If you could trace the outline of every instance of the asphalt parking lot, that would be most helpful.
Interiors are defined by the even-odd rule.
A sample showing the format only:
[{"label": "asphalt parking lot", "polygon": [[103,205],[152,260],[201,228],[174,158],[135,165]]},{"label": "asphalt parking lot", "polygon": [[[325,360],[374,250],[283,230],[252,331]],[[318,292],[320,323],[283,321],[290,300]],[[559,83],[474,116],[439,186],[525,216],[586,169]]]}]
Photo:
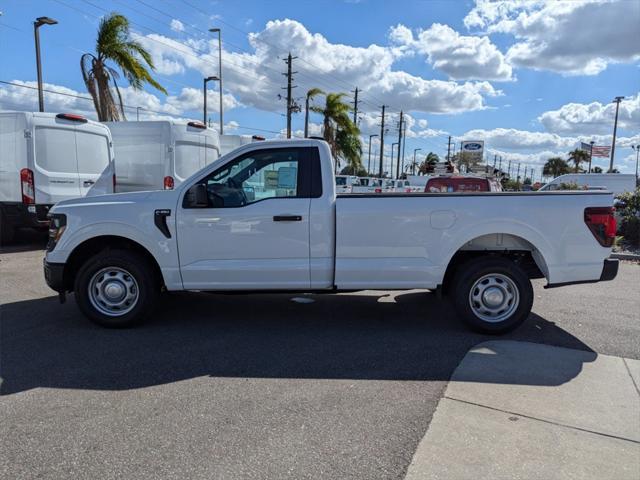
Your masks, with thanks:
[{"label": "asphalt parking lot", "polygon": [[[43,281],[41,266],[43,252],[34,244],[9,248],[0,254],[1,323],[0,328],[0,473],[3,478],[361,478],[374,479],[403,478],[454,369],[472,346],[491,338],[470,332],[456,319],[451,308],[427,291],[353,293],[336,295],[253,295],[171,294],[164,297],[153,320],[137,329],[116,331],[94,327],[78,312],[72,297],[62,306]],[[536,296],[533,313],[525,325],[505,338],[640,359],[640,265],[624,262],[615,281],[543,291],[541,280],[535,282]],[[294,297],[314,300],[298,302]]]}]

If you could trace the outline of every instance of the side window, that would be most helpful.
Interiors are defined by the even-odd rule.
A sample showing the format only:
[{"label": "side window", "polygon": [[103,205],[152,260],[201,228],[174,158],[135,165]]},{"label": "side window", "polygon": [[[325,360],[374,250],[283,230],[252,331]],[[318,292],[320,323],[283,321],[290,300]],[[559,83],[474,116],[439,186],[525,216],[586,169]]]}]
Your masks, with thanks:
[{"label": "side window", "polygon": [[104,136],[86,132],[76,131],[76,144],[78,163],[78,169],[80,173],[87,174],[100,174],[109,168],[109,150],[108,139]]},{"label": "side window", "polygon": [[301,161],[305,153],[304,149],[291,148],[287,149],[259,150],[246,154],[230,162],[203,179],[205,183],[210,206],[219,208],[240,207],[271,198],[292,198],[308,196],[308,188],[302,188]]},{"label": "side window", "polygon": [[76,154],[76,143],[75,132],[71,129],[67,129],[43,127],[36,127],[35,134],[35,151],[36,163],[43,169],[50,172],[72,173],[77,174],[78,170],[78,166]]}]

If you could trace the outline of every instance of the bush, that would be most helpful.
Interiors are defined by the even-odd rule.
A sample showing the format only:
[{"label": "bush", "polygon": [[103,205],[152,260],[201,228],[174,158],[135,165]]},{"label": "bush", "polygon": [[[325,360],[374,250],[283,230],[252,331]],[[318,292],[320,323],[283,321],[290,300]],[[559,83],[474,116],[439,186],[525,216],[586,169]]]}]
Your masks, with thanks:
[{"label": "bush", "polygon": [[563,182],[559,184],[558,190],[581,190],[584,189],[575,182]]},{"label": "bush", "polygon": [[640,247],[640,218],[636,217],[624,217],[621,224],[620,231],[622,233],[625,242],[635,247]]},{"label": "bush", "polygon": [[618,210],[621,217],[620,232],[623,236],[626,243],[640,248],[640,188],[638,188],[633,192],[628,192],[618,196],[618,201],[623,202],[625,206]]}]

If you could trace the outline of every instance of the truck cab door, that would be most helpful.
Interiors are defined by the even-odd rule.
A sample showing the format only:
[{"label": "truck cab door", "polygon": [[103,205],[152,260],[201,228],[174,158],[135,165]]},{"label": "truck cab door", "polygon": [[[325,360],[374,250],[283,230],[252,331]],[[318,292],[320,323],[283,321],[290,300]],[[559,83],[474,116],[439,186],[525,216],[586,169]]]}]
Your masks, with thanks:
[{"label": "truck cab door", "polygon": [[[305,289],[310,287],[309,259],[310,255],[309,232],[309,214],[311,198],[311,172],[309,158],[314,148],[283,147],[279,148],[258,148],[238,156],[192,184],[185,187],[177,208],[177,231],[181,274],[185,289],[221,290],[282,289]],[[206,192],[206,202],[198,204],[194,199],[194,192],[199,184],[201,193]]]}]

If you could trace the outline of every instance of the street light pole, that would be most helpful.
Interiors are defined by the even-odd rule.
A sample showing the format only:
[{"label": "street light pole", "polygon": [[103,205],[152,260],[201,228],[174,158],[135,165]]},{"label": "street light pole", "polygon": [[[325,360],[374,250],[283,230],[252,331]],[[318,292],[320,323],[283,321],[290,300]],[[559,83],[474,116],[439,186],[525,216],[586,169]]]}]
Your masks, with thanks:
[{"label": "street light pole", "polygon": [[43,25],[54,25],[58,23],[56,20],[48,17],[38,17],[34,23],[34,29],[35,45],[36,55],[37,77],[38,90],[39,108],[39,112],[44,112],[43,81],[42,83],[41,55],[40,51],[39,28]]},{"label": "street light pole", "polygon": [[[223,133],[223,92],[222,69],[221,44],[221,28],[211,28],[209,31],[213,33],[218,33],[218,42],[219,64],[218,74],[219,88],[219,123],[220,121],[219,134],[222,135]],[[206,125],[206,118],[205,123]]]},{"label": "street light pole", "polygon": [[613,170],[613,167],[615,151],[615,147],[617,128],[619,108],[620,102],[626,97],[622,96],[617,96],[612,103],[616,103],[616,110],[614,124],[613,138],[612,143],[610,163],[609,170],[610,174]]},{"label": "street light pole", "polygon": [[207,126],[207,83],[210,81],[214,81],[219,80],[219,78],[215,76],[211,76],[203,79],[203,124]]},{"label": "street light pole", "polygon": [[369,175],[371,171],[370,166],[371,168],[371,142],[373,137],[377,137],[380,135],[376,134],[374,134],[369,136],[368,158],[368,166],[367,171]]},{"label": "street light pole", "polygon": [[638,145],[632,145],[632,149],[635,150],[636,154],[636,169],[635,173],[636,179],[636,184],[638,181],[638,162],[640,154],[640,144]]},{"label": "street light pole", "polygon": [[593,173],[591,172],[592,168],[592,150],[595,142],[594,141],[590,141],[590,147],[589,164],[589,168],[588,173]]},{"label": "street light pole", "polygon": [[418,149],[414,149],[413,156],[412,173],[414,175],[415,175],[416,159],[416,152],[422,150],[421,148],[416,148]]}]

